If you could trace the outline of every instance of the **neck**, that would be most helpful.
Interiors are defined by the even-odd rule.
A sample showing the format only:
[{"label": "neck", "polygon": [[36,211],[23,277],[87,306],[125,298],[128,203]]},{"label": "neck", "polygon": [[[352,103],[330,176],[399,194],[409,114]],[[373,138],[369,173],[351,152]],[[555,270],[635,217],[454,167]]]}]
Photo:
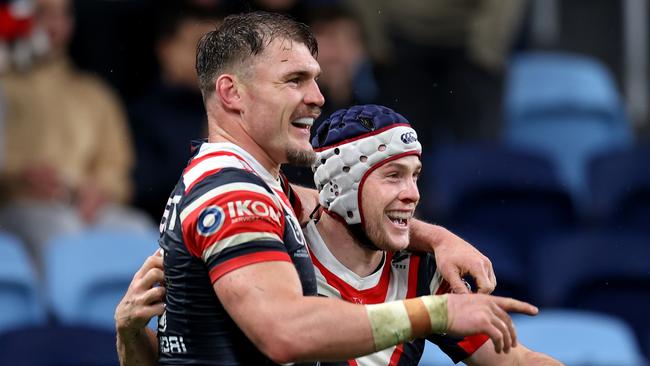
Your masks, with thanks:
[{"label": "neck", "polygon": [[245,130],[241,128],[242,124],[224,119],[219,119],[219,123],[216,119],[209,115],[208,120],[209,133],[208,136],[208,142],[212,143],[225,142],[229,142],[239,146],[253,156],[271,175],[277,179],[279,177],[280,163],[275,162],[259,145],[256,141],[251,138],[249,134],[247,134]]},{"label": "neck", "polygon": [[372,250],[358,243],[348,230],[347,225],[334,218],[330,214],[324,213],[316,226],[324,242],[330,251],[336,258],[340,262],[346,267],[361,277],[367,276],[373,273],[380,264],[383,257],[383,251],[377,250]]}]

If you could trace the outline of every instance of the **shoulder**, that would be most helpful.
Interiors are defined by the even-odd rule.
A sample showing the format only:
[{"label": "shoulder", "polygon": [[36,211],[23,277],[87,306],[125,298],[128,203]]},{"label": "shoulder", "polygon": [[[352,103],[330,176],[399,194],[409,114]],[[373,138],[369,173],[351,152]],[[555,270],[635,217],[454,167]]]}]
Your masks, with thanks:
[{"label": "shoulder", "polygon": [[253,172],[243,158],[238,155],[228,151],[222,150],[214,150],[210,151],[201,151],[193,157],[182,173],[182,178],[186,195],[196,187],[213,187],[232,184],[238,184],[243,188],[248,187],[256,191],[261,187],[266,191],[270,193],[270,189],[263,179]]}]

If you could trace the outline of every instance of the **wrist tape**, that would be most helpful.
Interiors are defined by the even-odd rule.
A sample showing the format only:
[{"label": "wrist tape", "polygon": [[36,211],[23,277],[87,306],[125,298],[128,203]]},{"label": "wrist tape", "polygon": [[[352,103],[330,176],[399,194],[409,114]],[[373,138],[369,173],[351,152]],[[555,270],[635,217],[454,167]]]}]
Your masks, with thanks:
[{"label": "wrist tape", "polygon": [[440,296],[427,296],[399,301],[392,301],[387,303],[366,305],[367,312],[370,320],[375,347],[377,351],[432,333],[444,333],[447,329],[447,295]]}]

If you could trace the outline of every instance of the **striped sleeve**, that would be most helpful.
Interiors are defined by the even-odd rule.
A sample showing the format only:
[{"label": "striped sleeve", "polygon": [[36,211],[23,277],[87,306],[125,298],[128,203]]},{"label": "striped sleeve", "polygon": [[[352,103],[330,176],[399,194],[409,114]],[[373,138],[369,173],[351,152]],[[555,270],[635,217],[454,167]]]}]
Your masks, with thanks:
[{"label": "striped sleeve", "polygon": [[240,169],[226,168],[214,174],[205,177],[195,184],[188,193],[181,208],[180,215],[183,239],[192,255],[202,260],[207,266],[213,283],[226,273],[250,264],[267,261],[291,261],[282,240],[285,222],[283,211],[279,203],[266,184],[257,175]]}]

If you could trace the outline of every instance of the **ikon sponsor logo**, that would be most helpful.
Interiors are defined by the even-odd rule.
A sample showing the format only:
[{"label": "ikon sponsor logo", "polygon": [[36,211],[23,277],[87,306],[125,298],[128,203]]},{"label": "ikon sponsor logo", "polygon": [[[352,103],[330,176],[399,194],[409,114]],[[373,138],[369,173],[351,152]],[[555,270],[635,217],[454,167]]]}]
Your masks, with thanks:
[{"label": "ikon sponsor logo", "polygon": [[214,205],[204,208],[199,215],[197,222],[197,229],[200,234],[204,236],[209,236],[214,234],[220,230],[224,223],[227,215],[231,218],[232,222],[238,222],[263,218],[269,218],[280,225],[280,217],[278,211],[272,206],[260,201],[248,200],[238,200],[226,203],[225,211],[222,207]]},{"label": "ikon sponsor logo", "polygon": [[279,224],[280,222],[280,217],[278,211],[272,206],[260,201],[246,200],[242,201],[239,200],[227,203],[228,214],[232,219],[244,217],[267,217]]}]

